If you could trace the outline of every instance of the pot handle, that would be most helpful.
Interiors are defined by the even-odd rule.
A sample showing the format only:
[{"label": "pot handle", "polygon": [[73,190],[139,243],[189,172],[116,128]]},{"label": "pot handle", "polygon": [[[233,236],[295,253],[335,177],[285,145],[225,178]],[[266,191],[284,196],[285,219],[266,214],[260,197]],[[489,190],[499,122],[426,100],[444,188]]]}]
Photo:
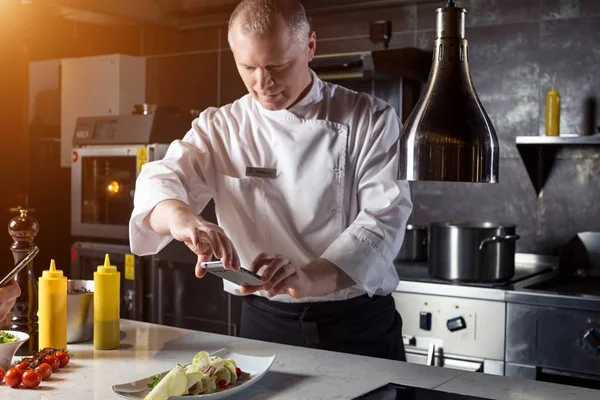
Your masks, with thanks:
[{"label": "pot handle", "polygon": [[493,242],[505,242],[515,240],[515,241],[519,239],[521,237],[518,235],[500,235],[498,236],[494,236],[490,238],[487,238],[481,241],[479,248],[480,251],[484,249],[485,245],[486,245]]}]

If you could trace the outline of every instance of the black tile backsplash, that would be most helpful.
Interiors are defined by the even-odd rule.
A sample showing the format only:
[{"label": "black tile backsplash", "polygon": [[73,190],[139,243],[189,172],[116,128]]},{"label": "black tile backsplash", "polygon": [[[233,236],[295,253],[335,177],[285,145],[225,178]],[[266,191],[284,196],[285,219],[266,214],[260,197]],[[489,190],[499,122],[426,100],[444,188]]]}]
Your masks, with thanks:
[{"label": "black tile backsplash", "polygon": [[[554,84],[561,95],[561,133],[586,134],[600,126],[600,11],[600,0],[456,0],[457,5],[467,8],[466,20],[472,80],[479,97],[496,129],[500,144],[500,184],[482,184],[411,182],[414,210],[411,221],[422,225],[434,221],[494,221],[517,224],[517,231],[521,237],[517,243],[518,251],[552,254],[578,231],[600,230],[600,162],[600,146],[558,150],[556,161],[543,191],[536,194],[515,145],[515,137],[544,134],[545,94]],[[217,52],[200,51],[215,48],[215,38],[219,38],[218,48],[227,49],[226,28],[221,25],[213,32],[185,33],[186,43],[172,46],[162,42],[152,45],[151,53],[168,46],[171,51],[184,51],[193,46],[194,40],[203,40],[197,55],[167,59],[151,57],[148,62],[148,97],[153,101],[178,103],[196,108],[228,103],[246,93],[229,50],[220,51],[220,64]],[[445,4],[445,0],[427,3],[373,7],[363,10],[311,15],[317,35],[317,54],[370,50],[382,46],[371,44],[368,35],[370,22],[385,19],[392,20],[393,33],[390,47],[414,46],[428,50],[432,49],[435,36],[435,9]],[[389,98],[394,91],[376,91],[383,98]],[[353,83],[359,89],[367,87],[369,83]],[[170,34],[171,40],[179,40],[177,35]]]}]

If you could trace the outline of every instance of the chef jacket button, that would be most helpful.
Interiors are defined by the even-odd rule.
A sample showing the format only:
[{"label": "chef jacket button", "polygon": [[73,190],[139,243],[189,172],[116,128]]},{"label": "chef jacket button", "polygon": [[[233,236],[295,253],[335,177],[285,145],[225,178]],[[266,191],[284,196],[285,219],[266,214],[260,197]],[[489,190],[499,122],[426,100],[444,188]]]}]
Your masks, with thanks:
[{"label": "chef jacket button", "polygon": [[337,210],[336,209],[332,209],[330,210],[331,214],[336,214],[337,212]]}]

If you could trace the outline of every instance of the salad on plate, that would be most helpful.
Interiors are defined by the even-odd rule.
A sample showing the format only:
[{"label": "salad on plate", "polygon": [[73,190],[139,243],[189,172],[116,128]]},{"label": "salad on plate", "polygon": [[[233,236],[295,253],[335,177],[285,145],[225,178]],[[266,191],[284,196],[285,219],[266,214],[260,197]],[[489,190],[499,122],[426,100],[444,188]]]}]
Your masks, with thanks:
[{"label": "salad on plate", "polygon": [[192,363],[186,366],[179,364],[168,372],[164,377],[155,376],[153,383],[148,385],[152,390],[145,398],[145,400],[167,400],[170,396],[200,395],[225,390],[235,385],[240,381],[246,380],[250,378],[250,374],[240,370],[233,359],[223,359],[217,356],[210,356],[206,351],[201,351],[193,358]]}]

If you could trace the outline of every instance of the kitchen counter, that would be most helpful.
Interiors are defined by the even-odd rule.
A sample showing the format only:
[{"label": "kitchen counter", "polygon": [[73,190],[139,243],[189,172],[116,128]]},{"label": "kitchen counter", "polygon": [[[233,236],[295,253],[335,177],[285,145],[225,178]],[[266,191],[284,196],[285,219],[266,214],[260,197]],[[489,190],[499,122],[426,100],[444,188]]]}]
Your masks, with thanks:
[{"label": "kitchen counter", "polygon": [[300,348],[131,321],[123,320],[121,324],[122,336],[121,349],[112,351],[95,351],[91,344],[81,344],[68,346],[73,358],[69,366],[52,375],[52,379],[35,390],[12,389],[4,385],[0,385],[0,398],[39,399],[105,399],[118,398],[112,391],[112,385],[136,380],[172,368],[178,363],[188,362],[199,350],[214,351],[226,347],[235,352],[252,355],[264,356],[276,353],[277,357],[270,371],[256,384],[240,394],[227,398],[232,400],[251,399],[349,399],[390,382],[494,399],[597,400],[600,396],[600,392],[587,389],[461,371],[323,351]]}]

